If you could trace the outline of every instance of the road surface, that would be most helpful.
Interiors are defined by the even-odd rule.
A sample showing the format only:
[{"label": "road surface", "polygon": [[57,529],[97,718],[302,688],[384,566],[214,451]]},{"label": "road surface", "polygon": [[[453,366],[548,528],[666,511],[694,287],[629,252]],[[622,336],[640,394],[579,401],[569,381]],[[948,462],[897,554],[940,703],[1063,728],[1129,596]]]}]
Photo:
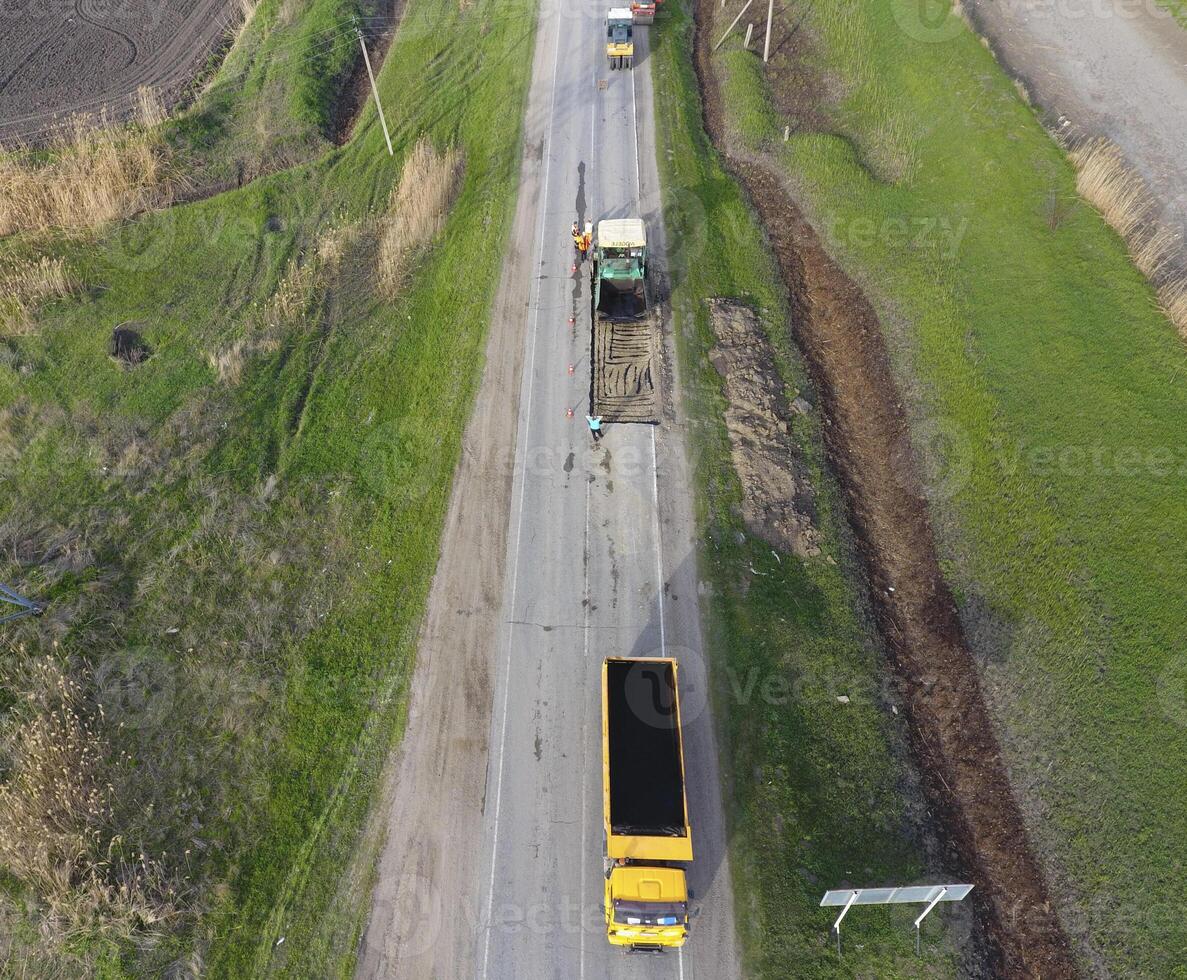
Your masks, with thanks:
[{"label": "road surface", "polygon": [[[583,421],[589,398],[590,305],[588,270],[572,271],[571,222],[640,215],[648,225],[654,269],[665,267],[646,27],[637,31],[635,71],[609,71],[604,57],[604,0],[542,4],[525,125],[525,152],[519,204],[491,330],[486,373],[467,434],[420,649],[404,743],[390,766],[389,836],[359,960],[359,977],[608,978],[727,978],[739,975],[716,752],[702,661],[690,495],[670,349],[666,357],[665,420],[661,426],[611,425],[596,448]],[[690,815],[696,859],[690,869],[694,914],[692,937],[682,952],[652,957],[627,956],[607,945],[602,919],[600,665],[610,655],[667,655],[679,658]]]},{"label": "road surface", "polygon": [[[1143,176],[1157,200],[1165,225],[1182,238],[1187,232],[1187,31],[1153,0],[1062,0],[1058,3],[1037,3],[1032,0],[971,0],[976,21],[1008,69],[1024,79],[1038,103],[1053,116],[1065,116],[1077,134],[1106,136],[1119,145],[1127,161]],[[1187,251],[1180,250],[1181,259],[1187,260]]]}]

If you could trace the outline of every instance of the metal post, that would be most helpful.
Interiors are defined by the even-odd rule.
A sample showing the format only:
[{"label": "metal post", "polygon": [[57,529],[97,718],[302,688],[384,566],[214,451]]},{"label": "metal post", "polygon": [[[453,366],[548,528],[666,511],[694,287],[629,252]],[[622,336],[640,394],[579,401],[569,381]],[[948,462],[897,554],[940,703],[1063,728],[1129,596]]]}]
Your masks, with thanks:
[{"label": "metal post", "polygon": [[721,38],[713,48],[714,52],[718,49],[731,32],[753,1],[754,0],[748,0]]},{"label": "metal post", "polygon": [[[38,603],[30,600],[0,583],[0,603],[13,605],[19,608],[17,612],[4,615],[0,615],[0,624],[32,615],[39,615],[43,612],[45,607]],[[4,605],[0,605],[0,609],[4,609]]]},{"label": "metal post", "polygon": [[375,101],[389,155],[394,157],[394,154],[379,95],[376,82],[361,29],[356,28]]},{"label": "metal post", "polygon": [[921,924],[924,919],[942,899],[948,890],[947,887],[941,887],[939,891],[914,922],[916,930],[916,949],[917,955],[920,955],[920,946]]},{"label": "metal post", "polygon": [[766,37],[764,47],[764,63],[768,63],[769,57],[770,43],[773,14],[773,0],[768,0],[768,13],[766,33]]},{"label": "metal post", "polygon": [[836,933],[838,957],[841,955],[840,928],[842,921],[852,905],[856,900],[859,894],[859,890],[854,890],[839,915],[834,924],[833,928]]}]

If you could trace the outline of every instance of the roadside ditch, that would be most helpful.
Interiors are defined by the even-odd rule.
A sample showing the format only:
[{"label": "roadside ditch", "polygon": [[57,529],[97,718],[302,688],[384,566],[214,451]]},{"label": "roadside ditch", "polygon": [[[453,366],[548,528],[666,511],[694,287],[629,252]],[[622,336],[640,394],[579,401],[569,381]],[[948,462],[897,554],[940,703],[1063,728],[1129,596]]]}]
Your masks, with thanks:
[{"label": "roadside ditch", "polygon": [[955,603],[940,569],[927,507],[912,459],[909,428],[896,391],[881,326],[868,299],[830,258],[810,224],[805,220],[775,166],[732,145],[709,55],[715,7],[711,0],[697,0],[694,41],[695,63],[706,131],[729,170],[743,187],[762,222],[789,293],[792,334],[804,357],[821,399],[827,457],[842,487],[879,630],[885,642],[907,712],[910,735],[930,801],[940,817],[957,867],[978,886],[973,894],[986,935],[993,968],[1001,976],[1058,978],[1078,976],[1071,948],[1049,899],[1042,872],[1027,842],[1026,828],[1011,789],[979,683],[976,666],[962,633]]}]

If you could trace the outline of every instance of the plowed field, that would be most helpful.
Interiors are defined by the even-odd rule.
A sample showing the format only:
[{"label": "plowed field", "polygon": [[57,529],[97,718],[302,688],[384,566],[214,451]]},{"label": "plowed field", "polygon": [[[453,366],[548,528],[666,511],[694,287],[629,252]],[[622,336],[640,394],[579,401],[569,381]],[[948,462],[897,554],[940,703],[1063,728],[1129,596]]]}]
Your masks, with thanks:
[{"label": "plowed field", "polygon": [[192,77],[240,15],[239,5],[225,0],[69,0],[60,4],[45,0],[0,0],[0,140],[42,141],[74,113],[98,114],[105,109],[116,119],[131,113],[139,85],[152,87],[167,105],[177,100]]}]

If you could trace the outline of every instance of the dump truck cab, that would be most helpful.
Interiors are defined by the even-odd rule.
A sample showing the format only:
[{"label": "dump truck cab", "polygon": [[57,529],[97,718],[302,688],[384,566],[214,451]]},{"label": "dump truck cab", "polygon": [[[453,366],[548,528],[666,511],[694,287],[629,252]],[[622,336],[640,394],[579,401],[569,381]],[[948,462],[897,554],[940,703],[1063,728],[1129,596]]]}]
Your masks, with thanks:
[{"label": "dump truck cab", "polygon": [[603,751],[605,852],[607,862],[604,911],[609,943],[634,950],[658,952],[682,946],[687,939],[689,916],[687,882],[682,863],[691,861],[693,854],[687,807],[675,659],[668,658],[609,658],[603,664]]},{"label": "dump truck cab", "polygon": [[634,25],[649,25],[654,22],[657,6],[656,0],[649,2],[646,0],[634,0],[630,6],[633,18]]},{"label": "dump truck cab", "polygon": [[606,880],[605,901],[607,936],[610,943],[639,951],[654,949],[678,948],[686,942],[688,931],[688,901],[685,872],[681,869],[627,865],[612,866]]},{"label": "dump truck cab", "polygon": [[607,36],[606,52],[611,70],[632,67],[634,54],[633,33],[634,15],[630,7],[610,8],[606,20]]},{"label": "dump truck cab", "polygon": [[640,219],[611,219],[598,222],[594,254],[594,305],[599,315],[609,319],[638,318],[647,312],[647,245],[645,223]]}]

